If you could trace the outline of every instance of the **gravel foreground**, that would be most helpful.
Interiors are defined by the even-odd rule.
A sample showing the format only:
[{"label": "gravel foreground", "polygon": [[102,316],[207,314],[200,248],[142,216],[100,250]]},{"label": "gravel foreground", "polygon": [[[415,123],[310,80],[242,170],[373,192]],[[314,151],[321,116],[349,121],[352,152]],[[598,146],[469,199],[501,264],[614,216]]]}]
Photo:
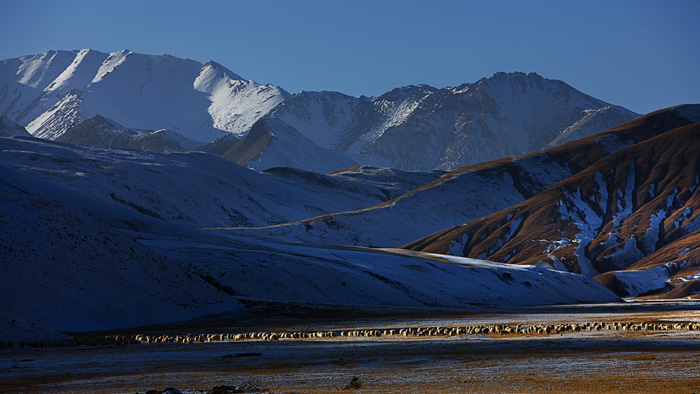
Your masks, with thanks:
[{"label": "gravel foreground", "polygon": [[[700,370],[696,367],[700,354],[700,331],[681,329],[597,330],[510,334],[493,332],[438,336],[390,336],[342,337],[267,341],[257,340],[193,343],[143,343],[127,345],[79,346],[60,348],[17,348],[0,350],[0,393],[77,393],[218,394],[242,392],[269,393],[325,393],[336,392],[375,393],[460,393],[471,392],[494,393],[612,392],[625,393],[700,393]],[[469,325],[544,325],[631,322],[647,328],[654,324],[681,328],[700,321],[698,304],[685,304],[680,308],[659,308],[654,305],[618,310],[601,307],[545,310],[534,313],[515,313],[393,321],[325,321],[304,327],[322,330],[354,330],[413,326],[463,327]],[[250,332],[249,327],[242,327],[239,332]],[[290,331],[301,329],[297,324]]]}]

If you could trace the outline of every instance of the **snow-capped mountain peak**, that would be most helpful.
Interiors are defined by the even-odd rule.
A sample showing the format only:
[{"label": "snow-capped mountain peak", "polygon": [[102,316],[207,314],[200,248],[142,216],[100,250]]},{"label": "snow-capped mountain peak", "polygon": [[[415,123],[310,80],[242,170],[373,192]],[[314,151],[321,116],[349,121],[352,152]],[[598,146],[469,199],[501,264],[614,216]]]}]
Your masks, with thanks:
[{"label": "snow-capped mountain peak", "polygon": [[38,137],[54,139],[58,137],[74,124],[99,114],[129,128],[146,130],[169,129],[195,141],[208,142],[227,133],[245,134],[251,125],[290,94],[273,85],[260,85],[252,81],[248,81],[213,61],[205,64],[168,55],[145,55],[126,50],[108,53],[84,49],[77,51],[51,51],[38,55],[5,60],[0,63],[0,91],[11,92],[0,96],[0,113],[27,128],[29,132]]},{"label": "snow-capped mountain peak", "polygon": [[[500,72],[471,84],[439,89],[426,85],[407,86],[394,89],[378,97],[351,97],[329,92],[305,92],[292,96],[270,113],[270,117],[277,117],[293,127],[317,145],[348,155],[358,163],[383,166],[413,171],[427,171],[435,169],[447,169],[506,156],[515,156],[539,150],[553,143],[600,132],[638,117],[635,113],[609,104],[582,93],[561,81],[547,79],[535,73],[508,73]],[[603,107],[608,109],[597,114]]]}]

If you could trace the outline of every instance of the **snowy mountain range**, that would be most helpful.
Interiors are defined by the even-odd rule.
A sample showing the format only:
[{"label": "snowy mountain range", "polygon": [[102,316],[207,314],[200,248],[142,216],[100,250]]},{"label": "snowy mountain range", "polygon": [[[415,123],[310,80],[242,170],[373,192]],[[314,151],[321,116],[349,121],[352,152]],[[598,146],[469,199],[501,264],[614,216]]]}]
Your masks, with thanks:
[{"label": "snowy mountain range", "polygon": [[272,111],[268,117],[281,119],[298,130],[316,144],[349,156],[359,163],[415,171],[428,171],[434,169],[448,169],[507,156],[517,156],[542,149],[547,146],[599,132],[636,118],[637,114],[590,97],[559,81],[545,79],[534,73],[498,73],[490,78],[452,88],[438,89],[424,85],[397,88],[378,97],[364,97],[356,98],[330,92],[303,92],[290,97]]},{"label": "snowy mountain range", "polygon": [[55,140],[76,123],[99,115],[131,129],[150,130],[169,129],[193,140],[205,143],[228,133],[244,134],[254,122],[290,95],[282,89],[271,85],[262,85],[244,79],[213,61],[204,64],[167,55],[158,56],[137,54],[127,50],[106,53],[86,49],[78,51],[50,51],[42,54],[0,61],[0,114],[24,126],[33,136]]},{"label": "snowy mountain range", "polygon": [[[449,169],[506,156],[517,156],[602,131],[636,118],[637,114],[586,95],[560,81],[545,79],[536,74],[498,73],[475,83],[440,89],[424,85],[397,88],[378,97],[353,97],[335,92],[302,92],[291,96],[281,88],[244,79],[213,61],[204,64],[167,55],[142,55],[126,51],[107,53],[84,49],[79,51],[52,51],[37,55],[5,60],[0,63],[0,114],[23,126],[35,137],[58,139],[75,125],[96,116],[119,125],[106,136],[102,125],[91,131],[83,123],[82,131],[62,140],[77,143],[157,151],[192,150],[194,144],[181,142],[194,140],[208,152],[219,152],[230,160],[257,170],[280,166],[292,166],[309,171],[326,173],[356,165],[372,165],[408,171],[430,171],[434,169]],[[135,138],[135,131],[168,131]],[[254,127],[258,120],[265,123]],[[126,135],[119,138],[115,131]]]}]

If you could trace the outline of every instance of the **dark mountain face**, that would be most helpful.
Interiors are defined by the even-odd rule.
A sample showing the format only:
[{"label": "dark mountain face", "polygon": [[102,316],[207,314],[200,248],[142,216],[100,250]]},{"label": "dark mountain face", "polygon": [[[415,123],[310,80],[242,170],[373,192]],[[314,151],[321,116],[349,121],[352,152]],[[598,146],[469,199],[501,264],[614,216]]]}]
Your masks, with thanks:
[{"label": "dark mountain face", "polygon": [[[596,138],[618,141],[656,136],[600,158],[576,174],[521,203],[499,212],[416,241],[405,246],[411,249],[521,264],[547,263],[552,266],[599,279],[621,295],[636,295],[661,288],[692,276],[700,270],[689,242],[700,229],[700,196],[697,188],[700,178],[700,126],[679,115],[678,111],[668,110],[658,112],[604,133]],[[555,156],[568,157],[573,166],[580,167],[586,164],[585,140],[561,146],[553,152]],[[665,280],[647,281],[642,285],[636,284],[629,273],[618,271],[644,269],[642,276],[661,275]],[[593,158],[602,152],[593,150]]]},{"label": "dark mountain face", "polygon": [[98,115],[95,116],[75,124],[54,140],[74,144],[91,145],[117,149],[127,149],[157,152],[181,152],[194,150],[202,144],[189,139],[173,131],[165,130],[148,131],[129,129],[115,122]]},{"label": "dark mountain face", "polygon": [[0,137],[20,136],[25,137],[31,137],[31,134],[28,133],[24,127],[12,121],[5,116],[0,116]]}]

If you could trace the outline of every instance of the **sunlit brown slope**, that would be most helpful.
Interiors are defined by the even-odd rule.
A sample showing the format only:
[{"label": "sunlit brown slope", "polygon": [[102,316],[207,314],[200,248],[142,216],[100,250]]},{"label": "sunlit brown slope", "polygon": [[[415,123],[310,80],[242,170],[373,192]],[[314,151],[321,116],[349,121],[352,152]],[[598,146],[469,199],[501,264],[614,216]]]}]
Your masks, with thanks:
[{"label": "sunlit brown slope", "polygon": [[[697,272],[694,239],[687,238],[700,228],[700,199],[697,188],[700,178],[700,124],[694,124],[672,130],[603,158],[583,171],[515,206],[460,226],[453,227],[408,244],[406,248],[438,253],[447,253],[518,264],[534,264],[545,262],[556,267],[594,277],[602,273],[633,269],[643,269],[632,274],[619,272],[599,277],[600,281],[623,295],[635,295],[672,284],[674,275],[687,279]],[[660,118],[673,124],[683,123],[673,118],[674,110],[666,110],[641,118],[628,128],[618,128],[605,133],[613,138],[620,132],[620,138],[658,131]],[[583,157],[586,151],[569,151],[574,166],[577,157]],[[653,281],[644,278],[653,274],[657,279]],[[687,258],[678,258],[681,251]],[[664,265],[663,272],[655,266]],[[584,141],[577,141],[569,147]]]}]

